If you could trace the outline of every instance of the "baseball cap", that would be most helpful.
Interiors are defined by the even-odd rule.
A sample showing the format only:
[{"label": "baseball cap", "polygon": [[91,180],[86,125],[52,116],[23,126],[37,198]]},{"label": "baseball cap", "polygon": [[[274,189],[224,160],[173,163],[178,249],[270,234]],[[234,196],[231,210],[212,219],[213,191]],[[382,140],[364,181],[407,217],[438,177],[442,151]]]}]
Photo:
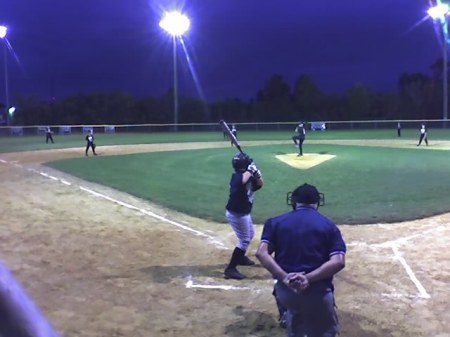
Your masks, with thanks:
[{"label": "baseball cap", "polygon": [[312,185],[306,183],[296,188],[292,194],[293,198],[294,198],[296,203],[307,204],[311,204],[320,203],[321,199],[320,194],[316,187]]}]

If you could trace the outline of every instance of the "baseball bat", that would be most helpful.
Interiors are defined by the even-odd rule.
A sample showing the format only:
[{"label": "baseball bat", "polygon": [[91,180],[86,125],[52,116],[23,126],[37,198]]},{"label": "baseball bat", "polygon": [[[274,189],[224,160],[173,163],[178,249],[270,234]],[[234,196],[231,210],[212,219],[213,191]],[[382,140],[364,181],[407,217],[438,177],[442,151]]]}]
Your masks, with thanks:
[{"label": "baseball bat", "polygon": [[240,153],[244,154],[243,150],[242,150],[240,145],[238,141],[234,135],[231,131],[228,125],[224,120],[220,120],[219,123],[221,126],[223,130],[228,136],[228,137],[233,145],[238,149]]}]

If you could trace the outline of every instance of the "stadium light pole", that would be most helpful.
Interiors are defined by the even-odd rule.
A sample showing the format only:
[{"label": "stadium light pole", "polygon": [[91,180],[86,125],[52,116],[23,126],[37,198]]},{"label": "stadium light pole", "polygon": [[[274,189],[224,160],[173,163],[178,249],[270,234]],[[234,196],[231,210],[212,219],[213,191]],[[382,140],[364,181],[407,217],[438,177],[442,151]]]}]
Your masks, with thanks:
[{"label": "stadium light pole", "polygon": [[175,12],[167,12],[161,20],[159,26],[164,30],[171,35],[172,39],[173,47],[173,62],[174,84],[174,128],[176,132],[178,128],[178,90],[177,67],[177,39],[187,32],[190,26],[190,21],[188,17],[183,14],[179,12],[173,11]]},{"label": "stadium light pole", "polygon": [[3,41],[4,49],[4,62],[5,82],[5,104],[6,104],[5,108],[5,112],[6,124],[9,125],[9,115],[8,111],[9,107],[9,95],[8,78],[7,57],[7,41],[6,43],[7,27],[5,26],[0,26],[0,37]]},{"label": "stadium light pole", "polygon": [[443,90],[443,114],[444,126],[448,118],[448,54],[448,46],[447,48],[448,30],[447,16],[450,9],[448,4],[442,3],[438,0],[437,5],[429,8],[427,12],[430,17],[434,20],[439,22],[442,27],[442,41],[443,63],[443,84],[442,82]]}]

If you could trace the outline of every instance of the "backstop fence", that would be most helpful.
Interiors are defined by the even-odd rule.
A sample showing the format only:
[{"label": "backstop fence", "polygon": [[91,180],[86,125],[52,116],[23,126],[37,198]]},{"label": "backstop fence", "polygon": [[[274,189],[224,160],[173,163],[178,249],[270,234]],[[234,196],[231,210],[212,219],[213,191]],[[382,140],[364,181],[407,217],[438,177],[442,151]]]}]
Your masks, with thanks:
[{"label": "backstop fence", "polygon": [[[56,134],[64,135],[71,134],[84,134],[90,131],[94,133],[145,133],[168,132],[202,132],[221,131],[221,126],[217,123],[188,123],[179,125],[169,124],[141,124],[119,125],[49,125],[52,131]],[[418,129],[421,123],[425,123],[428,129],[450,128],[450,123],[448,120],[436,119],[431,120],[378,120],[360,121],[356,120],[352,121],[310,121],[306,122],[307,129],[319,132],[329,130],[351,130],[390,129],[397,129],[399,122],[402,129]],[[247,123],[234,123],[238,131],[293,131],[299,122],[249,122]],[[0,126],[0,136],[13,136],[36,135],[44,134],[48,125],[32,125],[30,126]],[[227,121],[231,127],[233,121]],[[322,128],[317,128],[318,124]]]}]

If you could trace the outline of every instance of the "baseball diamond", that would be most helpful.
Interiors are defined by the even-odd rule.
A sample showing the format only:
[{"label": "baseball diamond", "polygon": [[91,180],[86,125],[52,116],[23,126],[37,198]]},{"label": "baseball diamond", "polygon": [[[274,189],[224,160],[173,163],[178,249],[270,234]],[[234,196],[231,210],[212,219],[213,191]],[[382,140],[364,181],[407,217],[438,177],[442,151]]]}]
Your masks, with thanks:
[{"label": "baseball diamond", "polygon": [[[223,280],[223,270],[234,246],[235,239],[228,225],[188,216],[102,185],[88,182],[42,165],[43,162],[73,157],[75,152],[83,154],[84,148],[0,154],[0,172],[3,178],[0,190],[2,197],[2,257],[58,331],[67,336],[252,336],[284,336],[284,331],[278,326],[276,306],[272,296],[273,282],[265,270],[258,266],[246,269],[246,280]],[[336,276],[336,296],[342,336],[352,337],[391,336],[450,336],[446,315],[450,309],[448,287],[450,281],[448,239],[450,232],[450,213],[429,218],[393,224],[378,224],[359,226],[339,225],[348,245],[347,268]],[[101,151],[110,155],[155,151],[188,150],[200,145],[178,144],[154,144],[104,147]],[[248,250],[253,255],[259,240],[254,240]],[[262,226],[256,226],[255,238],[260,238]],[[391,146],[388,141],[378,141],[376,146]],[[364,145],[358,140],[352,144]]]}]

